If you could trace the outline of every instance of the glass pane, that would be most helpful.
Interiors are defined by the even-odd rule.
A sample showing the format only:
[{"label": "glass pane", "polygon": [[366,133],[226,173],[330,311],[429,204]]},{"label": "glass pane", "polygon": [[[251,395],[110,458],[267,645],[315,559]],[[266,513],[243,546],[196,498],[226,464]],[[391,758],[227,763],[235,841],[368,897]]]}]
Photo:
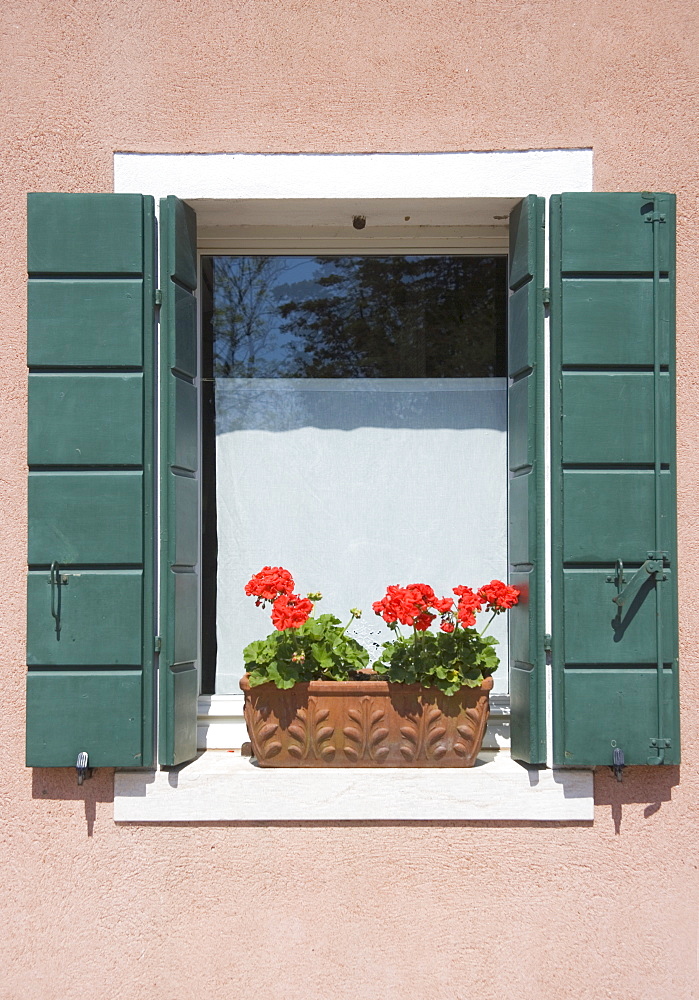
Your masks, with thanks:
[{"label": "glass pane", "polygon": [[505,257],[413,256],[345,256],[339,257],[273,256],[215,257],[208,259],[213,290],[214,373],[216,377],[318,378],[492,377],[505,375]]},{"label": "glass pane", "polygon": [[[263,564],[283,565],[292,571],[300,592],[319,589],[325,594],[318,610],[344,616],[353,605],[365,610],[353,633],[369,646],[391,636],[370,608],[391,583],[427,582],[443,595],[460,582],[476,586],[507,573],[506,490],[505,268],[503,258],[441,257],[254,257],[208,257],[205,262],[205,367],[211,380],[205,419],[204,576],[204,665],[217,661],[216,692],[234,693],[243,670],[242,647],[271,630],[269,619],[243,592],[244,584]],[[506,690],[506,622],[497,620],[502,666],[496,677],[496,690]]]}]

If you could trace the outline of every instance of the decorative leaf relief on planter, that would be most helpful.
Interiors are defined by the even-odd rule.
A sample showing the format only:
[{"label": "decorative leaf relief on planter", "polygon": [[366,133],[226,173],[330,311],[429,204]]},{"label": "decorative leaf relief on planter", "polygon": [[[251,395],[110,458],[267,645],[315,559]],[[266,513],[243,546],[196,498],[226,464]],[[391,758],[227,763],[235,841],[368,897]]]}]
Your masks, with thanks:
[{"label": "decorative leaf relief on planter", "polygon": [[279,728],[278,724],[266,721],[269,715],[269,709],[260,704],[254,712],[246,700],[244,708],[244,716],[248,732],[255,744],[261,758],[267,760],[274,758],[284,747],[278,739],[272,740]]},{"label": "decorative leaf relief on planter", "polygon": [[[451,744],[453,750],[461,757],[465,757],[469,751],[456,740],[449,739],[449,720],[437,706],[426,706],[421,714],[411,716],[410,721],[399,727],[403,741],[400,746],[400,751],[405,760],[411,762],[418,760],[441,760],[448,752]],[[460,733],[462,729],[470,730],[464,726],[456,726]],[[473,745],[473,733],[470,733],[470,744]]]},{"label": "decorative leaf relief on planter", "polygon": [[260,767],[469,767],[474,764],[482,743],[488,716],[488,695],[493,680],[487,677],[480,688],[465,688],[452,696],[416,685],[391,684],[382,680],[363,680],[339,682],[305,682],[283,691],[268,683],[251,688],[247,676],[240,682],[245,694],[245,717],[255,756]]},{"label": "decorative leaf relief on planter", "polygon": [[331,741],[335,732],[334,727],[330,725],[322,725],[329,717],[330,713],[328,709],[318,707],[318,699],[311,695],[308,700],[308,708],[298,708],[293,721],[287,728],[287,732],[295,742],[290,742],[287,748],[288,753],[299,761],[311,757],[329,762],[335,757],[336,750]]},{"label": "decorative leaf relief on planter", "polygon": [[379,722],[385,722],[386,714],[384,710],[376,707],[376,700],[367,695],[358,699],[359,708],[349,707],[346,714],[356,725],[348,725],[343,728],[343,734],[349,742],[342,747],[347,758],[354,763],[361,757],[368,756],[372,761],[383,762],[389,754],[389,747],[380,745],[389,735],[389,730],[385,725],[379,726]]}]

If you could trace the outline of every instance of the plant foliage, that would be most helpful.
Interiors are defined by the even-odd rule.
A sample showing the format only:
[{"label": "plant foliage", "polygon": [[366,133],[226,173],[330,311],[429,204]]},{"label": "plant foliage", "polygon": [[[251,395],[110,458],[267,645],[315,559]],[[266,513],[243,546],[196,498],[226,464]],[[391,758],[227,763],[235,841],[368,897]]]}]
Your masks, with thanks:
[{"label": "plant foliage", "polygon": [[253,641],[244,649],[244,657],[251,687],[270,682],[283,689],[292,687],[297,683],[315,680],[330,680],[341,681],[350,679],[369,664],[369,654],[356,640],[346,634],[340,620],[328,613],[317,618],[310,617],[299,627],[275,631],[264,639]]},{"label": "plant foliage", "polygon": [[374,670],[393,683],[418,683],[425,687],[436,687],[448,695],[455,694],[462,686],[477,687],[498,668],[499,660],[495,648],[499,641],[491,635],[481,636],[475,628],[462,628],[449,632],[418,631],[406,636],[397,636],[395,641],[384,643],[382,656],[374,665]]}]

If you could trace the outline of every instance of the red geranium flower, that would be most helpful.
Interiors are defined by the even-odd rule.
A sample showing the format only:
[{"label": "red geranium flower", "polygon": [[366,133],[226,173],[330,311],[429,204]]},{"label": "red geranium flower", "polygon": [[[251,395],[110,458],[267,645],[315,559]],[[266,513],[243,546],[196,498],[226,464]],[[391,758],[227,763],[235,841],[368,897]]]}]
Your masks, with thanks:
[{"label": "red geranium flower", "polygon": [[506,611],[518,603],[519,595],[519,590],[515,587],[509,586],[498,580],[492,580],[490,583],[480,588],[478,592],[478,596],[491,612],[496,612]]},{"label": "red geranium flower", "polygon": [[274,601],[281,595],[291,595],[294,588],[294,582],[290,572],[281,567],[273,567],[267,566],[252,577],[245,587],[245,593],[249,596],[256,596],[259,604],[263,601]]},{"label": "red geranium flower", "polygon": [[470,588],[466,586],[459,586],[452,589],[459,598],[456,614],[458,622],[465,628],[473,627],[476,623],[475,613],[481,610],[482,605],[482,601],[479,596]]},{"label": "red geranium flower", "polygon": [[437,599],[432,588],[429,585],[418,583],[402,587],[394,585],[388,587],[385,597],[380,601],[374,602],[373,610],[389,624],[399,623],[413,627],[419,631],[426,631],[437,616],[429,609],[435,609],[443,614],[451,608],[453,601],[448,598]]},{"label": "red geranium flower", "polygon": [[298,628],[308,620],[313,610],[313,602],[296,594],[283,594],[274,601],[271,616],[272,622],[277,630],[284,630],[290,628]]},{"label": "red geranium flower", "polygon": [[413,627],[418,631],[425,631],[430,627],[436,616],[427,612],[422,612],[413,618]]},{"label": "red geranium flower", "polygon": [[454,602],[452,598],[445,597],[441,599],[435,599],[432,606],[441,614],[445,614],[451,611]]}]

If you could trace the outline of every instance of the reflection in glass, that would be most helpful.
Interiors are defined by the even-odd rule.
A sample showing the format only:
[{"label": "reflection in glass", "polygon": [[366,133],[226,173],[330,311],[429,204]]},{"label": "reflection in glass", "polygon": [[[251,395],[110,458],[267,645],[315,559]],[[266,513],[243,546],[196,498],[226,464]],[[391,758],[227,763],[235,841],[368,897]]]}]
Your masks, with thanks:
[{"label": "reflection in glass", "polygon": [[505,375],[505,258],[425,255],[402,256],[223,256],[204,258],[205,280],[212,285],[213,364],[215,377],[262,378],[351,378],[492,377]]}]

